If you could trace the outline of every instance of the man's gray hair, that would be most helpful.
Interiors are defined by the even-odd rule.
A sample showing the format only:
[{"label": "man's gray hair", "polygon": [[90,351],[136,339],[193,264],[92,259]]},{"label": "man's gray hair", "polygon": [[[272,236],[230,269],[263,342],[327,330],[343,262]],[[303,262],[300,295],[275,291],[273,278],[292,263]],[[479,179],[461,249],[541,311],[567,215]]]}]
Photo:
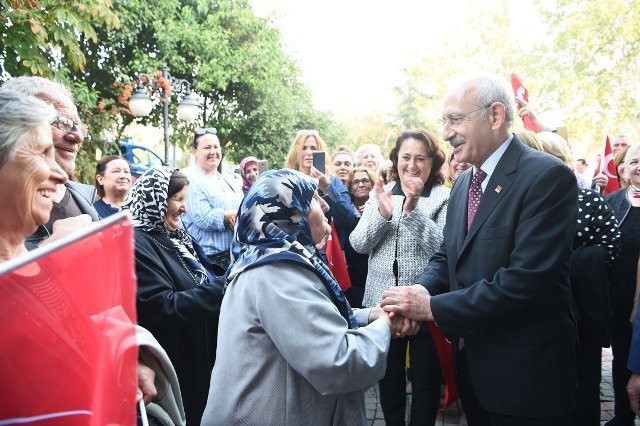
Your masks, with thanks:
[{"label": "man's gray hair", "polygon": [[19,94],[39,97],[41,98],[52,92],[58,92],[67,97],[73,102],[74,100],[72,92],[63,85],[59,83],[42,77],[34,76],[23,76],[10,79],[2,85],[2,89],[7,89]]},{"label": "man's gray hair", "polygon": [[501,102],[505,107],[505,120],[508,129],[513,125],[515,110],[515,97],[512,89],[505,80],[498,76],[490,74],[480,74],[462,79],[460,84],[470,88],[475,88],[477,100],[477,108],[484,108],[478,112],[481,118],[487,117],[489,111],[484,107],[494,102]]},{"label": "man's gray hair", "polygon": [[34,137],[36,129],[44,124],[49,124],[56,118],[56,112],[53,106],[33,96],[27,96],[5,88],[3,86],[0,90],[0,167],[3,167],[8,161],[12,159],[19,145],[26,140],[25,137]]}]

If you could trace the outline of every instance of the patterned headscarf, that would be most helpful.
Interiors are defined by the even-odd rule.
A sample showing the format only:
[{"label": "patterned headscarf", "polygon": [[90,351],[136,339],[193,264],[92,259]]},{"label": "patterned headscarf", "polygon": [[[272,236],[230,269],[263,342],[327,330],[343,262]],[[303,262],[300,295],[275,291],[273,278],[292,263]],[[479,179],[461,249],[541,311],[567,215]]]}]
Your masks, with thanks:
[{"label": "patterned headscarf", "polygon": [[228,275],[228,285],[243,271],[263,265],[281,262],[293,263],[314,272],[324,284],[337,308],[352,329],[357,328],[357,322],[335,278],[324,263],[316,255],[307,218],[311,203],[318,186],[317,181],[291,168],[264,173],[254,184],[246,195],[240,207],[235,235],[231,247],[233,262]]},{"label": "patterned headscarf", "polygon": [[252,163],[257,163],[258,161],[257,157],[249,156],[242,160],[239,167],[241,177],[243,182],[242,191],[246,194],[252,185],[246,177],[246,166]]},{"label": "patterned headscarf", "polygon": [[133,185],[123,204],[122,208],[130,211],[133,221],[133,226],[144,231],[158,231],[167,235],[178,250],[182,258],[191,268],[199,284],[203,284],[207,281],[213,282],[213,277],[210,272],[205,269],[199,261],[190,236],[182,227],[170,232],[166,227],[164,219],[168,208],[168,192],[171,176],[176,169],[168,166],[159,166],[147,170]]}]

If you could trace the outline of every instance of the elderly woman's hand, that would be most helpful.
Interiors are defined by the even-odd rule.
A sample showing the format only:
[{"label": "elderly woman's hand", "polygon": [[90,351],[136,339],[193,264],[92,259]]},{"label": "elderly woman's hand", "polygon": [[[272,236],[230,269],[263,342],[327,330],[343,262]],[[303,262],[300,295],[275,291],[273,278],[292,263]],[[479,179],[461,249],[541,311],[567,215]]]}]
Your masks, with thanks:
[{"label": "elderly woman's hand", "polygon": [[316,168],[312,166],[310,170],[310,176],[316,179],[318,179],[319,183],[319,188],[323,193],[327,193],[328,187],[330,183],[330,177],[328,174],[324,174],[321,172]]},{"label": "elderly woman's hand", "polygon": [[138,383],[137,394],[137,401],[144,400],[145,405],[149,404],[157,395],[157,390],[155,386],[155,372],[149,367],[145,364],[140,361],[139,360],[137,368]]}]

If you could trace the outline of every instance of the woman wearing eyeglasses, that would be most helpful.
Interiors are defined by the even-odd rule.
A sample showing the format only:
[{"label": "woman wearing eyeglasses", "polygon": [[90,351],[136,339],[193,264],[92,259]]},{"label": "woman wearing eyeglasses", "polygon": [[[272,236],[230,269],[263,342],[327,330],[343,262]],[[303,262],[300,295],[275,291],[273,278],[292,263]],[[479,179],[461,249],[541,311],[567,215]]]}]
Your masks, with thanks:
[{"label": "woman wearing eyeglasses", "polygon": [[[437,142],[436,137],[422,128],[403,131],[390,155],[393,165],[391,172],[395,181],[383,186],[381,178],[377,181],[358,224],[350,236],[350,243],[357,252],[369,255],[367,276],[363,304],[364,308],[378,306],[381,301],[383,292],[395,285],[413,285],[416,279],[442,242],[450,189],[443,186],[444,178],[441,170],[445,157]],[[385,377],[379,382],[381,403],[387,425],[405,425],[406,375],[405,371],[407,344],[409,343],[412,391],[411,424],[420,425],[434,425],[440,400],[441,374],[434,343],[428,330],[421,330],[417,335],[392,341],[389,352]]]},{"label": "woman wearing eyeglasses", "polygon": [[319,192],[329,207],[329,214],[333,220],[340,239],[341,246],[343,247],[348,229],[353,229],[359,217],[353,210],[349,191],[337,176],[331,176],[327,173],[329,169],[326,165],[324,174],[313,166],[313,152],[327,152],[327,145],[316,130],[303,130],[298,131],[285,160],[285,168],[293,169],[319,180]]},{"label": "woman wearing eyeglasses", "polygon": [[230,248],[237,211],[243,196],[242,191],[229,179],[220,172],[223,155],[219,139],[215,128],[199,128],[195,130],[191,151],[195,159],[195,165],[182,170],[188,177],[190,182],[187,200],[187,211],[183,218],[185,228],[203,248],[211,263],[226,269],[230,263]]},{"label": "woman wearing eyeglasses", "polygon": [[[352,285],[345,294],[351,306],[357,308],[362,307],[362,303],[367,275],[368,267],[368,254],[361,254],[355,251],[349,241],[349,235],[353,230],[353,228],[348,230],[345,240],[344,251],[350,279]],[[349,173],[346,183],[350,192],[354,211],[357,212],[358,220],[363,212],[376,178],[374,173],[369,169],[362,167],[357,167]]]}]

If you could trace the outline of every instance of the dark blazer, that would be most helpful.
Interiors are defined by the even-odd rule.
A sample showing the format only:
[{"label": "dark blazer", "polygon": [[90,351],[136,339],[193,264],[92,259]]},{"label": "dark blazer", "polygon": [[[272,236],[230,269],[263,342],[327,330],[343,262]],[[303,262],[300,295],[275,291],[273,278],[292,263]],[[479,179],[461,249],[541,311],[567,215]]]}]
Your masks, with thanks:
[{"label": "dark blazer", "polygon": [[[176,371],[179,381],[187,420],[187,424],[199,424],[207,400],[211,372],[215,358],[218,319],[222,300],[223,277],[207,285],[197,285],[173,244],[167,235],[157,231],[146,232],[135,229],[135,266],[138,283],[137,292],[138,323],[150,331],[166,351]],[[199,254],[200,261],[206,268],[211,269],[202,249],[194,242],[194,246]]]},{"label": "dark blazer", "polygon": [[436,322],[446,337],[453,341],[464,336],[466,355],[472,382],[480,404],[490,412],[523,417],[553,417],[569,413],[573,406],[576,386],[575,321],[571,311],[571,294],[568,279],[568,261],[575,232],[577,209],[577,182],[571,170],[554,157],[527,147],[515,136],[489,179],[470,231],[466,229],[468,191],[472,174],[472,168],[459,177],[451,193],[442,247],[432,258],[417,282],[425,286],[432,295],[431,307]]}]

